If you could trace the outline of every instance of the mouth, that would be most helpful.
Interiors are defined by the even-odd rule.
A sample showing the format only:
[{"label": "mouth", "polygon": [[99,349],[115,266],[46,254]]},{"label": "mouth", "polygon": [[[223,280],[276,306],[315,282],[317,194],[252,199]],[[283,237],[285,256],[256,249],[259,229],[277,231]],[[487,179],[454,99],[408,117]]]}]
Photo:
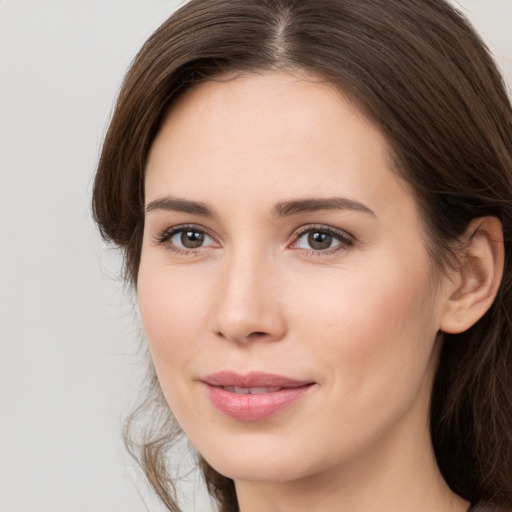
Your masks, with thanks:
[{"label": "mouth", "polygon": [[[240,391],[243,390],[254,390],[254,394],[260,394],[263,392],[272,392],[284,388],[295,388],[314,383],[313,381],[296,379],[285,376],[270,373],[253,371],[243,375],[232,371],[222,371],[207,376],[202,379],[203,382],[211,386],[226,388],[231,388],[228,390],[237,393],[250,393],[250,391]],[[270,390],[268,391],[258,391],[260,390]]]},{"label": "mouth", "polygon": [[304,397],[315,385],[315,381],[299,380],[274,374],[259,372],[252,372],[245,375],[241,375],[230,371],[225,371],[209,375],[201,380],[205,387],[208,396],[213,405],[223,414],[240,421],[259,421],[269,418]]},{"label": "mouth", "polygon": [[252,387],[246,388],[248,387],[228,386],[221,386],[223,390],[230,392],[238,394],[251,394],[256,395],[276,392],[286,388],[278,387]]}]

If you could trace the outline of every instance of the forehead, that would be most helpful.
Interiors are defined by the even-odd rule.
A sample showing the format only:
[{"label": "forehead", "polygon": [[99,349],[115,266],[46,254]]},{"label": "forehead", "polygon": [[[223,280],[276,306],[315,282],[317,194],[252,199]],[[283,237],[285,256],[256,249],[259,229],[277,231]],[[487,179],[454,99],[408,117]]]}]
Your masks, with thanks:
[{"label": "forehead", "polygon": [[[204,142],[223,142],[218,129],[223,127],[223,132],[233,140],[232,148],[238,140],[244,138],[244,142],[250,139],[253,147],[262,142],[266,145],[266,149],[270,150],[276,137],[284,144],[296,142],[298,137],[310,137],[314,131],[318,138],[325,137],[330,128],[340,129],[340,112],[345,122],[350,122],[349,117],[358,118],[360,127],[381,139],[382,147],[386,145],[382,136],[375,126],[369,122],[348,98],[332,84],[312,74],[278,72],[226,74],[197,84],[188,90],[174,102],[166,114],[161,132],[174,136],[179,131],[181,136],[201,134]],[[210,139],[209,135],[214,135],[215,140]]]},{"label": "forehead", "polygon": [[259,194],[260,200],[279,201],[283,194],[301,196],[342,194],[372,201],[378,207],[378,203],[386,203],[390,193],[396,204],[410,200],[412,195],[407,185],[392,169],[389,147],[382,133],[334,86],[311,76],[299,76],[281,72],[224,77],[197,85],[185,93],[169,110],[152,147],[146,173],[146,199],[166,194],[189,195],[191,184],[198,201],[221,200],[231,193],[238,196],[243,205],[244,197]]}]

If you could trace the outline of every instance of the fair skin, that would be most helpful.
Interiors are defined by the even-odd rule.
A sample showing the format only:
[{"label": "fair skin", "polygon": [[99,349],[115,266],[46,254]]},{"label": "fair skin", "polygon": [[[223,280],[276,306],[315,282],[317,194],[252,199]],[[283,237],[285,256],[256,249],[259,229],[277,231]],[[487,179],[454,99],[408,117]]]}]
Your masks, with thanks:
[{"label": "fair skin", "polygon": [[[187,92],[170,110],[152,147],[145,177],[146,211],[143,246],[137,287],[141,314],[155,366],[166,399],[176,419],[194,446],[216,470],[234,480],[242,512],[340,511],[463,512],[470,505],[450,491],[441,476],[433,455],[428,426],[429,399],[442,339],[440,331],[460,332],[482,316],[494,296],[500,261],[490,238],[499,236],[499,225],[491,219],[480,219],[480,233],[472,239],[477,249],[470,265],[433,278],[435,271],[427,253],[421,218],[409,186],[392,169],[384,136],[334,87],[301,76],[278,72],[240,76],[230,80],[208,81]],[[244,376],[263,371],[308,383],[304,395],[263,418],[232,417],[212,402],[206,376],[226,370]]]}]

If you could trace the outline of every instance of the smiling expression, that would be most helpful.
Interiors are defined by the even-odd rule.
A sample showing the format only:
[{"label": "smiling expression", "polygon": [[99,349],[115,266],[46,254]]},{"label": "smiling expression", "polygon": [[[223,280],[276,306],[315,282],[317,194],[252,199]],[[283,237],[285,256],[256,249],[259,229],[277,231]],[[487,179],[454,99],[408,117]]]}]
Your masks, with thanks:
[{"label": "smiling expression", "polygon": [[447,297],[442,284],[432,287],[433,268],[427,253],[418,208],[408,184],[393,171],[387,143],[382,134],[333,86],[286,73],[251,74],[224,81],[208,81],[188,91],[169,111],[152,147],[145,180],[146,209],[143,246],[137,287],[142,319],[160,383],[171,410],[193,445],[217,471],[237,480],[281,481],[303,478],[331,471],[341,472],[382,452],[419,453],[428,443],[428,402],[438,357],[440,320]]}]

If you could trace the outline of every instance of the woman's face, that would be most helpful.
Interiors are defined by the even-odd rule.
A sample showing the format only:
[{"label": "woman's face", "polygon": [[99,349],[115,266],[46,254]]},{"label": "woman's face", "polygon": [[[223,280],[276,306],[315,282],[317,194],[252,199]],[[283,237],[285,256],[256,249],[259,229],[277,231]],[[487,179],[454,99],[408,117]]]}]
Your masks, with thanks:
[{"label": "woman's face", "polygon": [[443,283],[433,286],[433,270],[425,248],[421,219],[409,186],[392,170],[387,145],[381,133],[339,92],[327,84],[282,73],[269,73],[203,83],[185,94],[169,112],[152,147],[145,180],[146,202],[145,227],[138,286],[141,315],[159,379],[170,409],[195,447],[217,471],[234,479],[283,482],[334,471],[355,471],[368,461],[374,468],[385,454],[406,459],[430,446],[428,431],[428,403],[439,350],[439,328],[447,293]]}]

